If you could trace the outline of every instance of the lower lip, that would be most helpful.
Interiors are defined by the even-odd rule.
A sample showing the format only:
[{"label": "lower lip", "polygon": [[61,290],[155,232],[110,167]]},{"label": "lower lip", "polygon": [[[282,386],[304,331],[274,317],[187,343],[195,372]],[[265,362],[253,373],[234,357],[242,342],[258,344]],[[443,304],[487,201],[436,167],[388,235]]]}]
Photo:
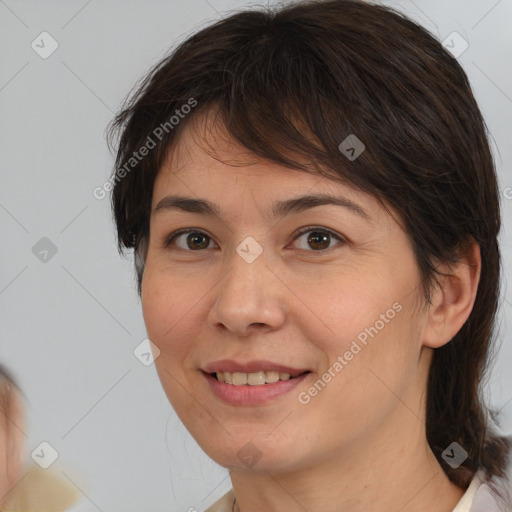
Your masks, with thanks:
[{"label": "lower lip", "polygon": [[223,401],[232,405],[245,406],[257,405],[266,403],[273,399],[288,393],[294,389],[311,374],[307,373],[293,379],[260,385],[243,385],[239,386],[220,382],[212,375],[203,372],[214,394]]}]

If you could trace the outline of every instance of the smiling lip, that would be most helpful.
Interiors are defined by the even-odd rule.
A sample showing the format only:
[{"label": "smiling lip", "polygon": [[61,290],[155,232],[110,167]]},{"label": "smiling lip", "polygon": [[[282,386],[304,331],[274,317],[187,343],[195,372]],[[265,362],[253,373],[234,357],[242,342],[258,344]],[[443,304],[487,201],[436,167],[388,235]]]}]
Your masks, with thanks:
[{"label": "smiling lip", "polygon": [[[291,391],[307,378],[311,372],[305,369],[300,369],[269,362],[270,361],[253,361],[245,363],[240,363],[230,360],[223,360],[208,364],[202,372],[208,383],[213,394],[222,401],[231,405],[242,406],[252,406],[264,404]],[[219,382],[212,374],[218,372],[235,372],[250,373],[259,371],[275,371],[289,374],[296,377],[285,380],[280,380],[276,382],[257,385],[236,385]]]},{"label": "smiling lip", "polygon": [[241,363],[231,360],[226,359],[222,360],[216,361],[207,365],[203,370],[205,373],[226,372],[236,372],[249,373],[261,371],[274,371],[286,373],[293,375],[299,375],[309,370],[305,368],[302,369],[285,366],[268,361],[260,360],[250,361],[245,363]]}]

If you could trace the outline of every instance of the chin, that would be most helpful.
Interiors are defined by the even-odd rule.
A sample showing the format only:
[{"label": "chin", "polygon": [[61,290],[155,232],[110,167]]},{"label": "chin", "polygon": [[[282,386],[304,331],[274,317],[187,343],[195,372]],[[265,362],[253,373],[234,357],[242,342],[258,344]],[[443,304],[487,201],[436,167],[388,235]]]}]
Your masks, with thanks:
[{"label": "chin", "polygon": [[[258,433],[252,436],[248,434],[230,437],[225,431],[223,435],[216,434],[204,440],[196,438],[196,440],[206,454],[218,464],[230,470],[243,471],[258,473],[271,473],[288,471],[300,464],[302,454],[297,451],[297,444],[289,436],[287,444],[281,439],[269,439],[268,431],[264,434]],[[211,443],[214,438],[216,443]]]}]

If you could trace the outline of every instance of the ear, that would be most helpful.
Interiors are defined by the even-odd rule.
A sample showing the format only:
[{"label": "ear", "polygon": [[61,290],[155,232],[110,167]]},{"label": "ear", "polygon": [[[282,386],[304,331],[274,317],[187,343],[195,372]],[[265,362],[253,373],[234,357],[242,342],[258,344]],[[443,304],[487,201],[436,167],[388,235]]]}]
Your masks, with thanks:
[{"label": "ear", "polygon": [[444,263],[438,266],[438,270],[448,275],[439,277],[440,285],[433,292],[423,339],[423,345],[433,348],[437,348],[446,344],[454,337],[464,324],[471,312],[474,304],[480,278],[481,262],[480,245],[473,240],[465,242],[458,248],[459,260],[456,264]]}]

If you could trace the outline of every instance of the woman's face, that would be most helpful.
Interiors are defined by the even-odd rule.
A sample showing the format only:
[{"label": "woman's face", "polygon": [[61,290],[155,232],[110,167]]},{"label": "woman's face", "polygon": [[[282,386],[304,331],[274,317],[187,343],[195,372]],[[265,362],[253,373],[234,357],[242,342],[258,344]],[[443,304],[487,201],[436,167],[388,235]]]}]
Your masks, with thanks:
[{"label": "woman's face", "polygon": [[[381,440],[418,428],[431,350],[422,350],[422,336],[427,320],[421,305],[420,275],[407,235],[371,196],[325,178],[262,161],[227,139],[209,134],[209,143],[215,150],[216,159],[206,153],[188,126],[182,133],[175,150],[160,171],[154,187],[148,252],[142,285],[143,314],[149,338],[161,351],[155,362],[161,383],[175,411],[206,453],[224,467],[268,471],[305,467],[353,450],[379,435]],[[302,196],[334,196],[340,203],[317,205],[311,200],[296,201]],[[263,384],[263,379],[275,381],[278,375],[286,379],[285,373],[301,373],[301,377]],[[180,206],[172,206],[170,196],[188,198]],[[208,202],[219,211],[213,216],[200,201]],[[211,375],[217,369],[229,382],[220,382]],[[177,230],[191,230],[170,240]]]}]

